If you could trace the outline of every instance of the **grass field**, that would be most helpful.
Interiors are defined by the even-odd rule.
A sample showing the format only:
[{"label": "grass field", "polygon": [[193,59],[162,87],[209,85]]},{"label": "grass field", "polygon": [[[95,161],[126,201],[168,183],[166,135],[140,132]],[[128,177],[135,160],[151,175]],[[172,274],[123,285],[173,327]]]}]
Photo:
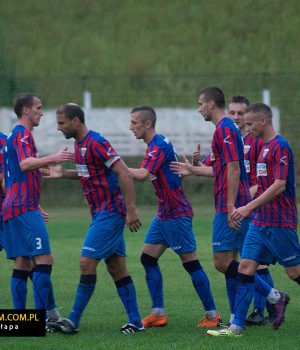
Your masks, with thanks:
[{"label": "grass field", "polygon": [[[203,330],[196,327],[197,322],[203,315],[203,309],[193,289],[189,276],[182,267],[177,256],[169,250],[161,259],[160,264],[164,277],[165,307],[169,316],[169,323],[167,327],[148,330],[142,334],[124,335],[119,333],[119,328],[128,321],[112,281],[105,270],[105,265],[102,261],[98,268],[98,280],[95,292],[81,320],[80,333],[73,336],[66,336],[59,334],[49,334],[44,338],[1,338],[0,349],[110,349],[214,349],[291,349],[299,349],[298,325],[300,309],[299,290],[296,284],[288,280],[280,265],[270,268],[277,288],[289,291],[292,299],[286,315],[286,321],[276,333],[268,325],[257,328],[248,328],[241,339],[218,339],[208,337]],[[51,221],[48,225],[55,261],[52,276],[58,305],[63,316],[67,316],[71,308],[79,276],[79,258],[82,241],[90,221],[87,208],[46,208],[51,215]],[[195,214],[194,227],[201,262],[209,276],[218,308],[227,323],[229,314],[223,276],[213,269],[210,241],[211,224],[213,215],[213,207],[194,207]],[[141,315],[145,316],[150,310],[150,301],[144,277],[144,271],[139,261],[140,252],[145,232],[155,211],[155,206],[139,208],[143,223],[142,229],[137,233],[126,232],[127,249],[128,257],[127,264],[136,286]],[[1,252],[0,285],[1,291],[0,308],[12,308],[9,288],[11,269],[11,262],[7,261]],[[29,282],[28,307],[32,307],[32,289]]]}]

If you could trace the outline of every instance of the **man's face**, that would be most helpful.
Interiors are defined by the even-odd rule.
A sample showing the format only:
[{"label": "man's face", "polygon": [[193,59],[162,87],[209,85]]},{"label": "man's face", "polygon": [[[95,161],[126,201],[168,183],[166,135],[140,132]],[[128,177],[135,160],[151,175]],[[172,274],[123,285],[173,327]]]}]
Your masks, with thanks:
[{"label": "man's face", "polygon": [[230,103],[228,107],[228,111],[229,115],[231,118],[233,120],[240,130],[245,128],[245,124],[244,117],[247,106],[245,103]]},{"label": "man's face", "polygon": [[244,118],[247,131],[255,138],[257,138],[262,137],[264,129],[264,122],[262,117],[260,114],[251,112],[249,112],[244,115]]},{"label": "man's face", "polygon": [[143,119],[140,112],[135,112],[131,114],[130,129],[133,133],[137,139],[143,139],[145,136],[146,131],[147,131],[144,120]]},{"label": "man's face", "polygon": [[204,95],[203,94],[199,96],[199,100],[198,105],[199,106],[198,110],[200,114],[204,117],[205,121],[211,121],[212,119],[211,106],[211,102],[207,102],[205,99]]},{"label": "man's face", "polygon": [[66,139],[74,138],[76,135],[77,130],[74,124],[74,118],[73,120],[67,119],[64,113],[58,113],[56,114],[57,124],[57,130],[61,131],[64,135]]},{"label": "man's face", "polygon": [[33,127],[39,126],[42,115],[43,117],[42,105],[41,101],[39,98],[35,97],[33,99],[33,103],[31,108],[27,107],[25,107],[24,111],[27,117],[31,122]]}]

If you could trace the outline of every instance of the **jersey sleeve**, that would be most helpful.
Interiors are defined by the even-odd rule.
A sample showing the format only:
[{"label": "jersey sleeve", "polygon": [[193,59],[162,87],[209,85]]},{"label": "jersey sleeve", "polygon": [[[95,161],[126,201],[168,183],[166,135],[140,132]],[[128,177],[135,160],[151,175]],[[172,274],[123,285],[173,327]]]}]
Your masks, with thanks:
[{"label": "jersey sleeve", "polygon": [[290,160],[290,155],[289,148],[285,146],[278,144],[277,144],[275,148],[274,157],[274,179],[279,179],[286,180],[288,175],[289,164]]},{"label": "jersey sleeve", "polygon": [[220,146],[221,150],[221,154],[223,155],[223,162],[226,164],[234,161],[238,161],[239,159],[238,146],[237,137],[239,137],[235,131],[229,128],[225,127],[226,128],[221,128],[218,132],[218,142]]},{"label": "jersey sleeve", "polygon": [[29,130],[25,130],[20,132],[16,135],[16,136],[13,141],[14,146],[17,152],[17,155],[19,163],[29,157],[36,157],[36,149],[34,140]]},{"label": "jersey sleeve", "polygon": [[213,157],[214,158],[212,151],[210,153],[205,156],[201,162],[202,165],[207,166],[213,166],[214,161]]},{"label": "jersey sleeve", "polygon": [[165,158],[165,155],[163,150],[159,147],[155,145],[151,145],[153,146],[149,146],[147,150],[146,155],[141,165],[141,167],[149,171],[150,173],[155,174],[159,169]]},{"label": "jersey sleeve", "polygon": [[108,141],[103,141],[105,142],[94,142],[92,148],[92,152],[94,153],[100,158],[107,168],[111,168],[115,166],[117,162],[121,159],[120,157],[113,148]]}]

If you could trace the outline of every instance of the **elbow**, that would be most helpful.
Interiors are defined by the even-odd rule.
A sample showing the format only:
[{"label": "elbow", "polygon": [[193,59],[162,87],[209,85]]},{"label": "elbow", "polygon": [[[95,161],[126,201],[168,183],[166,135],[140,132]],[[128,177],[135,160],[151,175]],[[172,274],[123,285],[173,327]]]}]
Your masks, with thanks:
[{"label": "elbow", "polygon": [[25,161],[27,160],[23,161],[20,163],[20,167],[23,172],[26,172],[30,170],[29,164]]}]

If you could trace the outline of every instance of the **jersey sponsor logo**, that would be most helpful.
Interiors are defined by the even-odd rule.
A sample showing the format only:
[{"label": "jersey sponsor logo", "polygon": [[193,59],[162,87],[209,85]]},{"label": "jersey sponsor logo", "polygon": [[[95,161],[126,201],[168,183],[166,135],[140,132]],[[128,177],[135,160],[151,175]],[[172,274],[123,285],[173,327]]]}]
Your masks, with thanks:
[{"label": "jersey sponsor logo", "polygon": [[21,142],[27,144],[28,144],[28,135],[24,136],[22,139],[21,137]]},{"label": "jersey sponsor logo", "polygon": [[282,156],[284,157],[280,158],[280,162],[284,164],[285,165],[287,165],[286,161],[284,160],[288,157],[286,156]]},{"label": "jersey sponsor logo", "polygon": [[82,147],[80,150],[81,157],[84,157],[86,154],[87,148],[86,147]]},{"label": "jersey sponsor logo", "polygon": [[244,164],[246,169],[246,173],[250,173],[250,161],[248,160],[244,160]]},{"label": "jersey sponsor logo", "polygon": [[269,151],[269,148],[268,150],[267,148],[263,150],[263,157],[264,159],[267,155]]},{"label": "jersey sponsor logo", "polygon": [[264,163],[257,163],[257,177],[262,176],[266,176],[268,175],[267,170],[266,164]]},{"label": "jersey sponsor logo", "polygon": [[156,150],[152,150],[152,151],[148,153],[148,157],[154,158],[153,152],[154,153],[158,151]]},{"label": "jersey sponsor logo", "polygon": [[228,140],[231,138],[231,135],[229,135],[222,141],[225,143],[231,144],[232,143]]},{"label": "jersey sponsor logo", "polygon": [[250,145],[244,145],[244,154],[247,154],[249,151],[251,147]]},{"label": "jersey sponsor logo", "polygon": [[87,165],[76,164],[76,168],[78,176],[87,178],[90,177],[89,171],[88,170]]}]

